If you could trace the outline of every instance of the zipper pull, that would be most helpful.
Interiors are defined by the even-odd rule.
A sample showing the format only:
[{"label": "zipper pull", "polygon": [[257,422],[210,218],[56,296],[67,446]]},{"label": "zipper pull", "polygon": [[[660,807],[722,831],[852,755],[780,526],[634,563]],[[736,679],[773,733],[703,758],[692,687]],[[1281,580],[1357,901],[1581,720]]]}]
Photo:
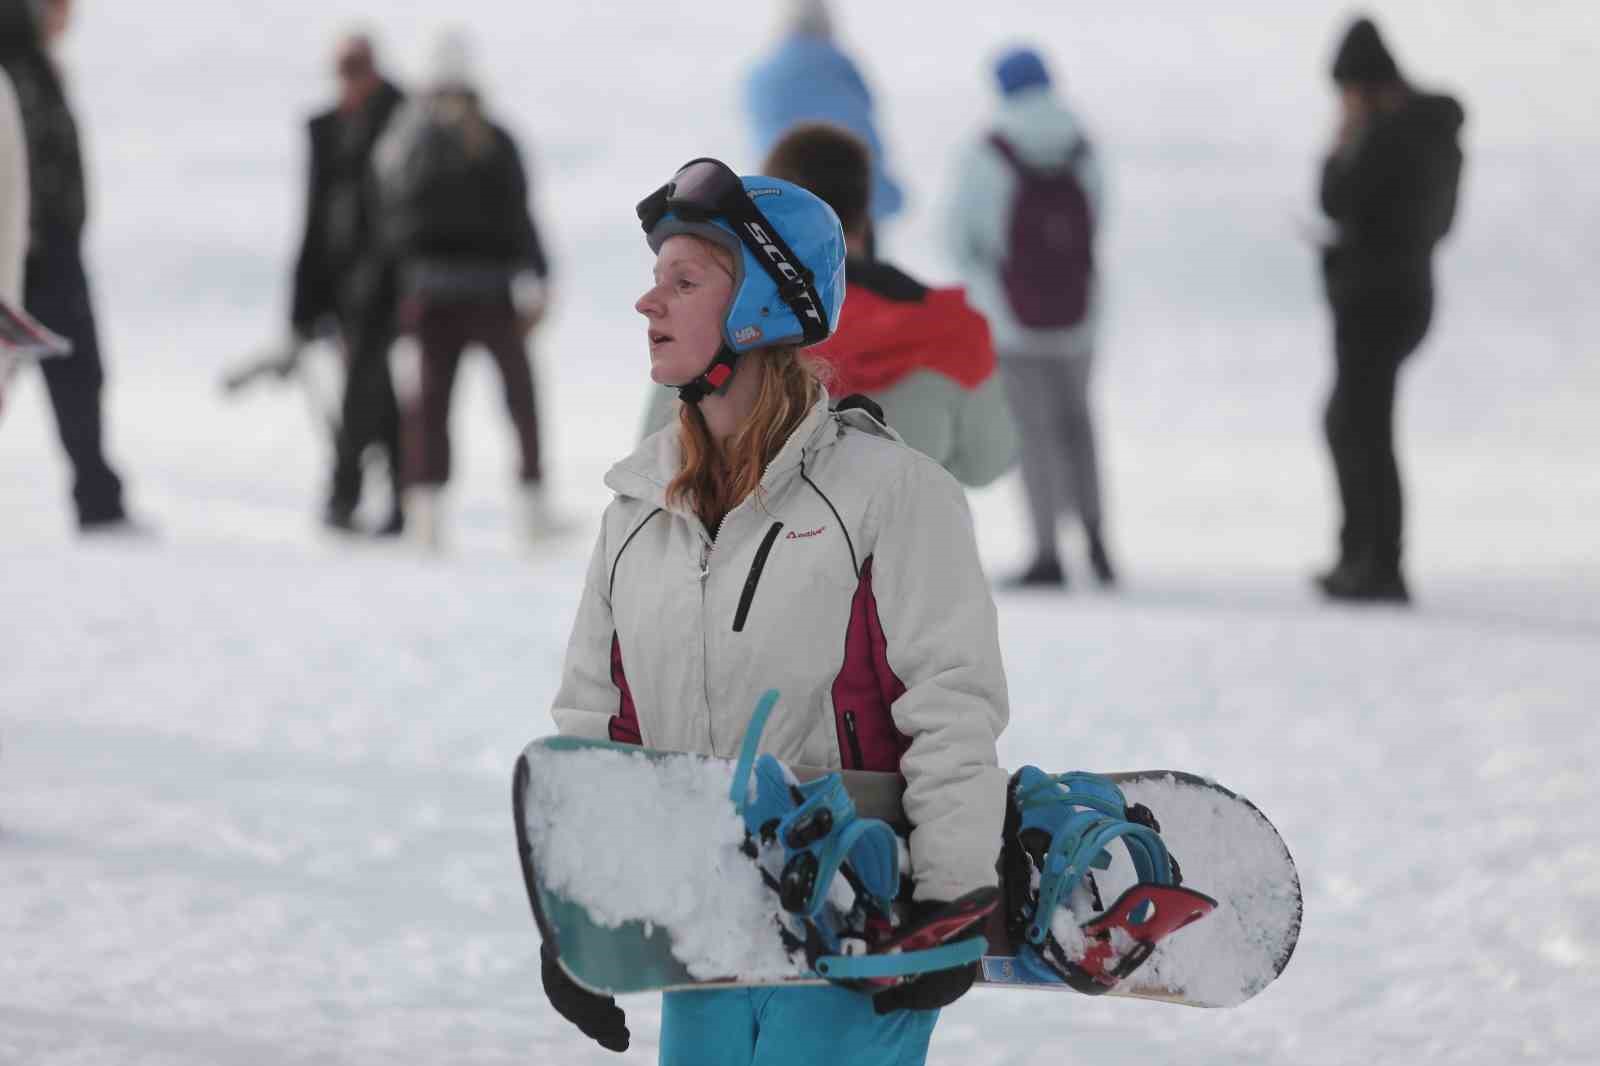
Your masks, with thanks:
[{"label": "zipper pull", "polygon": [[709,572],[709,565],[710,545],[703,542],[700,564],[699,580],[703,582],[707,579]]}]

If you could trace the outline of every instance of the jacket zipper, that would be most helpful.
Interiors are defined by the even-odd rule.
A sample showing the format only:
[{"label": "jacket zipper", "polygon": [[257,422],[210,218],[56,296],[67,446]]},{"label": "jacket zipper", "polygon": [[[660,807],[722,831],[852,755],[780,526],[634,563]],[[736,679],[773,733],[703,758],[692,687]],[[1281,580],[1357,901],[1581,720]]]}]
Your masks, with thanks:
[{"label": "jacket zipper", "polygon": [[715,723],[710,690],[710,672],[709,601],[707,589],[710,555],[714,546],[712,542],[702,539],[699,574],[698,579],[702,601],[700,622],[702,635],[702,682],[704,699],[707,712],[707,738],[714,750],[715,746],[714,727]]},{"label": "jacket zipper", "polygon": [[864,769],[864,761],[857,732],[854,712],[846,710],[843,714],[843,719],[850,753],[854,766],[845,768]]},{"label": "jacket zipper", "polygon": [[714,535],[708,538],[702,531],[699,582],[702,602],[701,621],[702,645],[702,678],[707,714],[707,734],[712,750],[716,750],[715,718],[710,689],[710,668],[711,620],[708,587],[710,561],[732,511],[720,518]]},{"label": "jacket zipper", "polygon": [[[701,626],[702,632],[702,678],[707,714],[708,736],[714,751],[716,746],[714,729],[715,717],[712,705],[710,687],[710,628],[708,584],[711,557],[732,514],[744,506],[746,501],[742,501],[718,521],[715,537],[708,540],[703,531],[699,579],[702,602]],[[763,471],[758,484],[764,488],[775,457]],[[804,457],[804,449],[802,449],[802,466]]]},{"label": "jacket zipper", "polygon": [[774,521],[759,547],[744,585],[732,627],[733,632],[742,632],[757,586],[773,545],[783,525],[782,521]]}]

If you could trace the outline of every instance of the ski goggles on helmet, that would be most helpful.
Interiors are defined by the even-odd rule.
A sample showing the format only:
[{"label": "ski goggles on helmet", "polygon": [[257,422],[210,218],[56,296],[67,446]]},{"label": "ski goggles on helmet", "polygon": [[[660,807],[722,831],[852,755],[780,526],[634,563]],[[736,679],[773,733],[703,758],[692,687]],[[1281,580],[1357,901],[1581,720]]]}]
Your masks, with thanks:
[{"label": "ski goggles on helmet", "polygon": [[830,332],[827,314],[815,285],[814,273],[799,260],[777,229],[770,224],[746,191],[741,178],[723,162],[709,158],[697,158],[679,168],[674,177],[639,203],[635,209],[647,236],[669,213],[689,222],[706,222],[715,218],[724,221],[773,282],[779,294],[801,325],[807,345],[825,340]]}]

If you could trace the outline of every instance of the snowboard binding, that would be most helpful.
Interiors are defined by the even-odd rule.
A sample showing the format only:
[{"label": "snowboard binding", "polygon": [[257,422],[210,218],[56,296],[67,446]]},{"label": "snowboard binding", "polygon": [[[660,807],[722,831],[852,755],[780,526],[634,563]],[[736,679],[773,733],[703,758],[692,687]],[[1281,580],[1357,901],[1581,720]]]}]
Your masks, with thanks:
[{"label": "snowboard binding", "polygon": [[755,860],[767,885],[777,894],[783,913],[779,931],[789,951],[802,954],[811,970],[832,982],[875,992],[928,972],[974,963],[987,947],[982,935],[960,938],[984,922],[998,903],[998,889],[982,889],[954,902],[910,928],[896,925],[895,903],[901,891],[901,841],[887,822],[860,817],[838,772],[802,783],[773,755],[755,756],[759,737],[779,695],[770,689],[757,705],[735,768],[730,798],[746,823],[745,853]]},{"label": "snowboard binding", "polygon": [[[1212,912],[1217,901],[1181,885],[1181,870],[1161,839],[1158,821],[1145,806],[1128,804],[1118,785],[1100,775],[1078,772],[1051,776],[1030,765],[1013,774],[1009,787],[1001,860],[1006,891],[1005,914],[1008,931],[1017,949],[1017,964],[1034,978],[1061,982],[1084,994],[1103,994],[1141,967],[1164,937]],[[1106,909],[1091,871],[1109,869],[1112,858],[1107,846],[1120,840],[1138,879]]]}]

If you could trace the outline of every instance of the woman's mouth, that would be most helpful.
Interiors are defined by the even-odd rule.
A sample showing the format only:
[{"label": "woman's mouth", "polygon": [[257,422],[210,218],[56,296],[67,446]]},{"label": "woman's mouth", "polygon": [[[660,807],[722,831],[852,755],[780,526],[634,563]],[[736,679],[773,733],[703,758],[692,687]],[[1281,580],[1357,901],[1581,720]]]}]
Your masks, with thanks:
[{"label": "woman's mouth", "polygon": [[654,348],[658,346],[672,341],[672,335],[660,331],[650,330],[648,336],[650,347]]}]

